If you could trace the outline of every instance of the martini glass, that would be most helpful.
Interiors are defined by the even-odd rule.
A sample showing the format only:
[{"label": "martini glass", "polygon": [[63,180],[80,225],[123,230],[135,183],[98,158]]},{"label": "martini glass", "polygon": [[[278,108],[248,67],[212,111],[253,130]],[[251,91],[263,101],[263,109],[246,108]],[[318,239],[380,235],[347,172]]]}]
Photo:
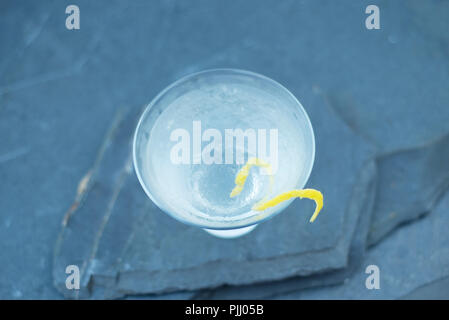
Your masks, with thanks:
[{"label": "martini glass", "polygon": [[[158,94],[145,109],[136,128],[133,145],[133,158],[135,170],[141,185],[148,196],[161,210],[181,222],[201,228],[218,237],[231,238],[241,236],[251,231],[257,224],[269,219],[287,207],[292,200],[283,202],[264,211],[256,211],[252,209],[255,204],[289,190],[304,188],[313,167],[315,148],[314,134],[309,118],[299,101],[282,85],[266,77],[252,72],[233,69],[213,69],[189,75],[175,82]],[[271,169],[255,167],[251,169],[240,195],[229,197],[235,185],[235,176],[250,158],[258,158],[269,164]]]}]

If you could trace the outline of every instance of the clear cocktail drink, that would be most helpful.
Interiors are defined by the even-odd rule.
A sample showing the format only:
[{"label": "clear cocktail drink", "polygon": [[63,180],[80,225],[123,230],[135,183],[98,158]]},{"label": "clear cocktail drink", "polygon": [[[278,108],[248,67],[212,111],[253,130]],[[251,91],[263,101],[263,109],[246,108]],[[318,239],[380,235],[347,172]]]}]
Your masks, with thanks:
[{"label": "clear cocktail drink", "polygon": [[[202,72],[188,76],[176,82],[164,90],[148,105],[139,122],[134,139],[134,163],[138,178],[148,196],[165,212],[180,221],[206,229],[217,236],[228,237],[238,236],[251,230],[251,226],[271,217],[285,208],[292,201],[287,201],[261,212],[252,209],[255,204],[268,197],[290,190],[304,187],[313,166],[315,148],[313,131],[307,115],[300,103],[288,90],[269,78],[246,71],[227,69],[217,69]],[[236,174],[251,157],[269,163],[270,168],[257,167],[251,168],[245,186],[237,196],[229,196],[235,185]]]}]

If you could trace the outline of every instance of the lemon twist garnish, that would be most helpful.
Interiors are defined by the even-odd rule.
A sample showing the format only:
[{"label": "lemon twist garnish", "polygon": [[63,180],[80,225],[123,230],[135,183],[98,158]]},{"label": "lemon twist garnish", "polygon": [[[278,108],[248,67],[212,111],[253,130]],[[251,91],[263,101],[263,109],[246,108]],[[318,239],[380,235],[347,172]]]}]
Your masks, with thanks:
[{"label": "lemon twist garnish", "polygon": [[236,185],[232,191],[231,190],[230,196],[231,198],[236,196],[240,194],[242,191],[245,183],[250,171],[251,167],[256,166],[260,167],[265,168],[270,176],[270,190],[271,192],[271,187],[273,183],[273,180],[271,166],[270,164],[262,160],[253,157],[249,159],[247,163],[240,169],[236,176],[235,181],[235,185]]},{"label": "lemon twist garnish", "polygon": [[[253,206],[251,210],[262,211],[277,205],[282,202],[290,199],[294,197],[305,198],[310,199],[315,201],[316,205],[315,211],[309,221],[314,222],[323,206],[323,196],[320,191],[313,189],[298,189],[285,192],[267,201],[265,201],[268,195],[258,203]],[[235,186],[230,195],[231,198],[240,194],[243,188],[252,166],[257,166],[266,168],[270,176],[270,193],[273,183],[273,178],[270,164],[257,158],[250,158],[246,164],[240,169],[235,178]]]},{"label": "lemon twist garnish", "polygon": [[294,190],[283,193],[277,196],[272,199],[260,204],[256,204],[252,209],[258,211],[262,211],[277,205],[282,202],[290,199],[294,197],[307,198],[315,201],[316,205],[315,211],[309,221],[313,223],[321,210],[323,206],[323,196],[321,192],[317,190],[313,189],[302,189],[300,190]]}]

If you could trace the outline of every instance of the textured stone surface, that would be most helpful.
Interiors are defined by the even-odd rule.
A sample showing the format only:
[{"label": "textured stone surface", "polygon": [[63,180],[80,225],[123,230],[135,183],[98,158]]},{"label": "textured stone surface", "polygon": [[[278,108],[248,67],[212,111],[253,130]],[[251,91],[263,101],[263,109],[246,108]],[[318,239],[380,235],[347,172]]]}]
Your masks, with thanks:
[{"label": "textured stone surface", "polygon": [[449,300],[449,277],[443,277],[445,278],[438,279],[430,283],[424,285],[401,297],[401,299],[408,300],[416,300],[414,299],[420,300],[424,299],[429,300]]},{"label": "textured stone surface", "polygon": [[[133,173],[131,155],[131,137],[134,131],[140,112],[139,108],[119,110],[93,165],[80,182],[76,198],[64,217],[62,230],[56,242],[53,272],[56,285],[60,291],[74,297],[86,297],[83,290],[79,291],[67,290],[65,284],[65,269],[67,265],[77,265],[80,269],[82,287],[91,287],[94,283],[108,289],[111,280],[102,278],[94,279],[90,277],[92,269],[104,267],[104,273],[114,273],[114,269],[127,242],[134,225],[148,202],[143,197],[130,199],[126,197],[120,197],[122,188],[126,188]],[[110,218],[117,216],[117,210],[123,219],[111,230]],[[105,241],[108,245],[108,250],[102,250]],[[115,276],[111,279],[115,281]]]},{"label": "textured stone surface", "polygon": [[[0,160],[0,263],[3,267],[0,277],[0,298],[58,298],[62,296],[52,286],[52,253],[64,215],[71,205],[79,183],[94,163],[99,149],[118,109],[124,106],[140,106],[146,103],[165,86],[185,74],[206,68],[233,67],[252,70],[274,78],[291,90],[309,110],[315,105],[313,92],[320,92],[332,106],[333,111],[361,136],[384,152],[427,143],[447,131],[449,66],[448,3],[443,1],[381,1],[377,3],[381,9],[381,30],[369,31],[364,28],[364,8],[372,2],[366,1],[267,1],[262,7],[258,1],[230,2],[203,0],[194,4],[183,1],[77,1],[81,11],[81,28],[78,32],[65,30],[65,3],[60,1],[16,1],[0,1]],[[338,156],[338,145],[331,150]]]},{"label": "textured stone surface", "polygon": [[380,156],[377,161],[379,175],[372,223],[369,235],[369,245],[377,242],[397,226],[427,213],[433,208],[442,195],[449,187],[449,133],[441,138],[424,146]]},{"label": "textured stone surface", "polygon": [[[447,226],[449,222],[449,192],[446,192],[443,198],[427,217],[405,226],[394,233],[386,240],[381,242],[368,251],[364,260],[362,270],[356,273],[342,285],[306,290],[292,294],[279,296],[280,299],[393,299],[405,297],[410,293],[410,299],[417,288],[424,288],[442,281],[449,276],[449,238],[447,234]],[[365,281],[368,275],[364,271],[365,267],[374,264],[380,268],[380,290],[368,290],[365,286]],[[448,293],[448,287],[442,287],[437,291],[428,291],[428,296],[421,296],[421,298],[431,298],[433,294],[443,296]]]}]

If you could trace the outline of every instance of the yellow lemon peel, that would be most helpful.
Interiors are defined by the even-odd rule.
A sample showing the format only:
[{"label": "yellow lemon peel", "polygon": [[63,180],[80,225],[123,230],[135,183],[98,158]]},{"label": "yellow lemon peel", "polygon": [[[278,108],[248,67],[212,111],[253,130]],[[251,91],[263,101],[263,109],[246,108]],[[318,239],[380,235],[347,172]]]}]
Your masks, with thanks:
[{"label": "yellow lemon peel", "polygon": [[[298,189],[285,192],[267,201],[264,200],[268,197],[268,195],[258,203],[253,206],[251,210],[262,211],[277,205],[282,202],[290,199],[294,197],[305,198],[310,199],[315,201],[316,205],[315,211],[309,221],[314,222],[323,206],[323,196],[320,191],[313,189]],[[273,178],[270,164],[255,157],[249,159],[247,163],[240,169],[235,178],[235,186],[230,195],[231,198],[239,195],[242,191],[252,166],[256,166],[265,168],[270,176],[270,193],[273,182]]]},{"label": "yellow lemon peel", "polygon": [[323,206],[323,196],[321,192],[317,190],[313,189],[302,189],[300,190],[292,190],[281,194],[277,196],[272,199],[260,204],[256,204],[252,209],[258,211],[262,211],[277,205],[282,202],[290,199],[294,197],[305,198],[310,199],[315,201],[316,205],[315,211],[309,221],[313,223],[321,210]]},{"label": "yellow lemon peel", "polygon": [[254,157],[249,159],[247,163],[240,169],[236,176],[235,181],[235,185],[236,185],[230,194],[231,198],[239,195],[242,191],[245,183],[250,171],[251,167],[256,166],[261,167],[266,169],[270,177],[270,190],[271,192],[271,187],[273,183],[273,180],[271,166],[270,164],[264,161]]}]

